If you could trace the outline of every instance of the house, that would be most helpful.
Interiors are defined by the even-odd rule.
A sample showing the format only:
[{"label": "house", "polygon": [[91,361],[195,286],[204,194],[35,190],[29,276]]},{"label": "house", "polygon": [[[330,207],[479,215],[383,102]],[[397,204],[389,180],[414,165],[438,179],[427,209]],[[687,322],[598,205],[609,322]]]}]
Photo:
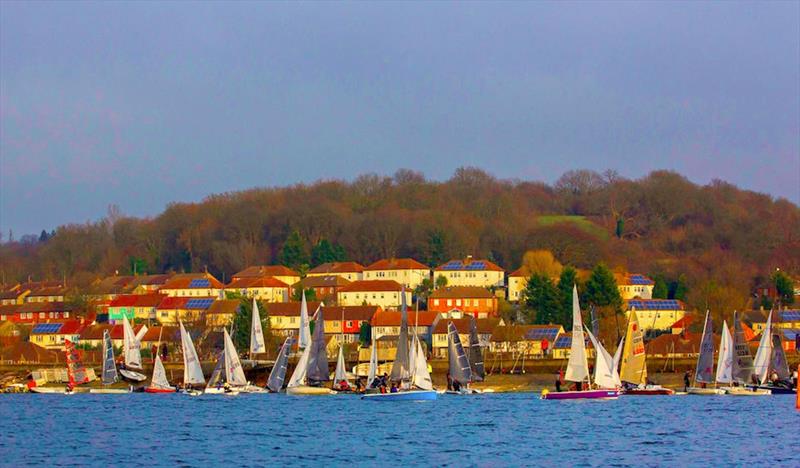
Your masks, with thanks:
[{"label": "house", "polygon": [[[376,340],[386,336],[390,336],[395,337],[399,336],[401,321],[401,312],[394,310],[380,310],[372,317],[371,328],[372,335]],[[427,341],[430,341],[431,331],[441,318],[441,314],[437,312],[425,311],[407,311],[407,317],[409,328],[409,333],[416,334]]]},{"label": "house", "polygon": [[326,276],[333,275],[340,276],[352,282],[363,280],[363,275],[364,267],[356,262],[333,262],[322,264],[310,270],[307,274],[307,276]]},{"label": "house", "polygon": [[[702,334],[698,333],[685,332],[681,334],[664,334],[659,336],[648,342],[645,347],[647,357],[664,358],[695,358],[699,355],[700,345]],[[719,335],[714,335],[715,349],[719,349],[720,338]]]},{"label": "house", "polygon": [[524,268],[520,268],[508,275],[508,300],[511,302],[517,302],[521,300],[523,291],[527,288],[527,285],[530,275],[525,272]]},{"label": "house", "polygon": [[9,321],[17,323],[34,323],[49,320],[59,320],[75,318],[72,306],[62,302],[27,302],[20,305],[12,305],[0,306],[0,321]]},{"label": "house", "polygon": [[181,320],[185,323],[203,322],[207,311],[217,299],[216,297],[168,297],[163,298],[156,310],[156,319],[163,325],[177,325]]},{"label": "house", "polygon": [[123,316],[129,319],[152,320],[156,319],[157,308],[166,296],[159,294],[144,294],[140,295],[132,294],[119,295],[109,303],[107,308],[108,320],[114,322],[122,320]]},{"label": "house", "polygon": [[17,305],[25,303],[25,299],[31,291],[28,289],[21,288],[20,285],[16,285],[16,286],[8,290],[0,292],[0,306],[5,305]]},{"label": "house", "polygon": [[643,331],[647,332],[651,330],[662,330],[667,331],[671,330],[670,326],[683,318],[687,313],[685,304],[681,301],[668,299],[632,299],[625,302],[625,308],[626,318],[630,316],[631,310],[635,309],[639,324]]},{"label": "house", "polygon": [[444,264],[437,267],[434,271],[434,282],[441,276],[447,279],[447,286],[471,286],[501,288],[505,286],[504,270],[495,264],[487,260],[475,259],[470,256],[462,260],[452,260]]},{"label": "house", "polygon": [[404,285],[408,290],[413,290],[422,283],[423,280],[430,279],[431,271],[429,267],[411,258],[391,258],[376,261],[363,269],[363,280],[392,280]]},{"label": "house", "polygon": [[126,292],[134,294],[151,294],[157,292],[174,274],[154,274],[152,275],[141,275],[135,276],[132,282],[128,286]]},{"label": "house", "polygon": [[[448,324],[452,321],[457,331],[462,344],[466,349],[469,345],[471,325],[473,318],[467,315],[456,318],[443,318],[438,321],[433,329],[431,334],[432,354],[434,358],[447,358],[448,354]],[[499,326],[505,325],[501,318],[482,318],[476,320],[476,326],[478,337],[482,347],[488,347],[493,331]]]},{"label": "house", "polygon": [[[337,302],[339,306],[370,305],[379,306],[384,309],[396,309],[400,307],[401,303],[401,295],[403,288],[400,284],[392,280],[364,280],[362,281],[355,281],[350,284],[340,288],[337,297]],[[411,304],[412,294],[410,290],[405,290],[406,304]]]},{"label": "house", "polygon": [[784,350],[788,353],[789,352],[800,352],[800,328],[781,328],[779,331],[783,346]]},{"label": "house", "polygon": [[345,343],[353,343],[358,341],[361,330],[361,326],[365,323],[370,323],[374,316],[382,310],[379,306],[360,306],[344,306],[324,307],[323,309],[325,324],[325,333],[337,336],[341,335]]},{"label": "house", "polygon": [[[118,358],[120,355],[119,351],[123,347],[124,339],[124,326],[119,322],[118,324],[95,324],[84,327],[81,331],[78,341],[81,345],[93,348],[102,349],[103,343],[104,332],[108,331],[112,342],[112,346],[116,349],[115,353]],[[134,334],[139,334],[144,325],[141,323],[131,323]],[[147,329],[146,334],[153,330],[161,327],[153,327]]]},{"label": "house", "polygon": [[641,274],[626,274],[617,276],[617,282],[620,295],[623,300],[638,299],[652,299],[652,292],[655,284],[653,280],[646,276]]},{"label": "house", "polygon": [[129,286],[134,280],[135,276],[119,276],[115,275],[93,281],[91,285],[87,288],[86,293],[91,299],[98,301],[112,301],[120,295],[124,294],[130,290]]},{"label": "house", "polygon": [[303,288],[303,290],[313,290],[317,299],[322,300],[326,300],[337,301],[338,294],[341,288],[352,283],[342,276],[332,275],[325,276],[309,276],[297,282],[292,285],[292,291],[295,291],[299,288]]},{"label": "house", "polygon": [[[301,302],[296,302],[274,303],[269,303],[265,305],[262,315],[268,317],[272,332],[277,336],[285,337],[290,336],[296,336],[298,332]],[[307,303],[309,318],[310,321],[317,309],[322,303],[318,301],[310,301]]]},{"label": "house", "polygon": [[689,326],[695,321],[695,317],[692,315],[686,315],[672,325],[670,327],[672,334],[679,334],[684,332],[688,330]]},{"label": "house", "polygon": [[62,349],[64,345],[64,341],[68,340],[75,343],[79,342],[81,332],[85,325],[80,320],[72,320],[54,322],[38,323],[33,327],[30,337],[30,342],[39,346],[49,349]]},{"label": "house", "polygon": [[283,265],[258,265],[256,266],[251,266],[239,272],[235,273],[232,277],[232,282],[243,279],[251,279],[269,277],[274,278],[288,285],[291,285],[302,279],[299,273]]},{"label": "house", "polygon": [[768,313],[762,309],[754,310],[745,311],[740,314],[740,320],[752,329],[754,334],[761,334],[766,326],[767,317]]},{"label": "house", "polygon": [[[553,359],[569,359],[571,353],[572,337],[571,333],[566,333],[558,336],[552,348],[551,355]],[[587,335],[585,335],[585,343],[586,355],[589,360],[595,357],[595,351]]]},{"label": "house", "polygon": [[776,315],[773,315],[776,328],[789,329],[800,329],[800,309],[785,309],[777,311]]},{"label": "house", "polygon": [[[151,349],[155,346],[159,346],[165,344],[174,349],[181,346],[180,328],[173,326],[155,326],[149,328],[141,339],[141,345],[142,349]],[[180,358],[176,357],[177,361]]]},{"label": "house", "polygon": [[238,293],[245,297],[252,298],[265,302],[285,302],[289,300],[290,294],[290,285],[274,277],[242,277],[234,280],[226,286],[226,291]]},{"label": "house", "polygon": [[489,342],[489,350],[493,353],[500,354],[509,353],[513,355],[523,355],[527,358],[544,357],[552,352],[553,345],[559,336],[565,334],[562,325],[549,325],[515,325],[499,326],[494,329]]},{"label": "house", "polygon": [[48,302],[63,302],[68,290],[61,282],[55,281],[44,281],[42,282],[25,283],[21,287],[30,291],[25,298],[25,303]]},{"label": "house", "polygon": [[240,301],[236,300],[215,300],[205,312],[205,322],[207,327],[214,328],[228,327],[232,324],[234,319],[240,308]]},{"label": "house", "polygon": [[172,277],[162,286],[158,290],[159,293],[172,297],[208,297],[221,298],[224,290],[224,285],[211,275],[207,273],[190,273],[188,274],[177,274]]},{"label": "house", "polygon": [[431,293],[428,299],[428,311],[446,312],[454,308],[479,318],[495,317],[498,313],[498,298],[490,291],[484,287],[466,286],[449,286],[442,288],[438,288]]}]

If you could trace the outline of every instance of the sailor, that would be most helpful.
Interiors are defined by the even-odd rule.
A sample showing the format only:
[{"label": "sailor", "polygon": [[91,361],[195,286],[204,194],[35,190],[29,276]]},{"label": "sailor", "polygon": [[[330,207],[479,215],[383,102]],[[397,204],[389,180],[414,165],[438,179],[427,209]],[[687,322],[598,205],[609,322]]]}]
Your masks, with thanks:
[{"label": "sailor", "polygon": [[391,387],[390,393],[397,393],[399,389],[398,388],[395,382],[392,382]]},{"label": "sailor", "polygon": [[685,387],[684,391],[687,392],[690,385],[690,370],[687,370],[684,374],[684,381]]}]

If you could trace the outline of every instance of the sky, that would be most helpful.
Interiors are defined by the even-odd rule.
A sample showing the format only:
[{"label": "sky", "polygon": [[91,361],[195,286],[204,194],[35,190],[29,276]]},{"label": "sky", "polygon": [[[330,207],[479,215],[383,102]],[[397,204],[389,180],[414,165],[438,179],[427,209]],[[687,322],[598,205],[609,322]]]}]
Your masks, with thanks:
[{"label": "sky", "polygon": [[800,2],[652,2],[376,3],[28,2],[0,1],[0,233],[19,235],[102,218],[110,204],[117,204],[125,215],[154,216],[173,201],[200,201],[208,194],[332,178],[351,180],[361,173],[393,174],[399,167],[422,171],[429,179],[447,180],[459,166],[477,166],[500,177],[552,182],[569,169],[617,170],[624,177],[639,178],[656,169],[677,170],[699,184],[718,179],[800,203]]}]

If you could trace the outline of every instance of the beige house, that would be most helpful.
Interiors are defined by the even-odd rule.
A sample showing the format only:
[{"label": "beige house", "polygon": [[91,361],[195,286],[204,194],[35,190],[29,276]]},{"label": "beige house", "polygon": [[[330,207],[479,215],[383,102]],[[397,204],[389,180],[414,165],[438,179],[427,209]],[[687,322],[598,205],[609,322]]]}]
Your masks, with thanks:
[{"label": "beige house", "polygon": [[508,300],[511,302],[518,302],[521,298],[523,292],[526,288],[530,276],[525,274],[522,268],[520,268],[508,275]]},{"label": "beige house", "polygon": [[232,282],[236,282],[237,280],[270,277],[274,278],[288,285],[292,285],[301,279],[299,273],[289,268],[282,265],[261,265],[257,266],[251,266],[233,275]]},{"label": "beige house", "polygon": [[[286,302],[282,303],[272,303],[266,304],[264,312],[269,319],[271,329],[274,334],[278,336],[296,336],[299,326],[299,322],[301,302]],[[322,302],[310,301],[307,303],[309,318],[311,320],[315,312]],[[326,325],[326,333],[328,330],[328,325]]]},{"label": "beige house", "polygon": [[625,310],[626,318],[629,318],[631,310],[635,310],[639,325],[643,331],[647,332],[651,330],[662,330],[671,331],[671,326],[685,317],[687,313],[685,304],[681,301],[677,300],[661,299],[632,299],[625,302]]},{"label": "beige house", "polygon": [[[392,280],[365,280],[361,281],[356,281],[339,289],[337,296],[338,305],[343,306],[369,305],[378,306],[384,309],[396,309],[400,307],[401,303],[401,296],[403,287],[397,282]],[[406,290],[405,293],[407,306],[411,304],[412,294],[411,290]]]},{"label": "beige house", "polygon": [[225,291],[238,293],[245,297],[254,298],[261,301],[268,302],[285,302],[289,300],[290,294],[290,286],[274,277],[257,277],[253,278],[241,278],[235,279],[225,287]]},{"label": "beige house", "polygon": [[207,273],[191,273],[187,274],[176,274],[165,283],[157,292],[172,297],[211,297],[222,298],[224,289],[224,285],[211,275]]},{"label": "beige house", "polygon": [[447,286],[473,286],[501,288],[505,286],[505,271],[497,265],[487,260],[474,259],[469,256],[462,260],[452,260],[438,267],[434,271],[434,281],[441,276],[447,279]]},{"label": "beige house", "polygon": [[379,260],[366,267],[363,272],[363,280],[393,280],[403,285],[408,289],[413,290],[425,279],[430,279],[431,275],[431,271],[429,267],[411,258],[402,258],[400,259],[393,258]]},{"label": "beige house", "polygon": [[325,263],[310,270],[306,275],[310,277],[317,276],[327,276],[334,275],[339,276],[351,282],[363,280],[363,275],[364,267],[356,262],[333,262],[331,263]]},{"label": "beige house", "polygon": [[625,274],[627,275],[617,277],[618,289],[623,300],[638,299],[652,299],[652,294],[655,282],[653,280],[641,274]]}]

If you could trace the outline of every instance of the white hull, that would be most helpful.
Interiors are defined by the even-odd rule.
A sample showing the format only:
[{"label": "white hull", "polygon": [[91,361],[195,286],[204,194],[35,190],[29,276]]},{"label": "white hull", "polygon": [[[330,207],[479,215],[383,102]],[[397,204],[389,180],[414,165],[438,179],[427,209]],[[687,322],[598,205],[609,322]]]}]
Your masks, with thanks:
[{"label": "white hull", "polygon": [[770,390],[762,389],[753,389],[742,387],[724,387],[723,389],[727,395],[736,396],[767,396],[772,394]]},{"label": "white hull", "polygon": [[708,396],[721,395],[725,395],[725,390],[718,388],[708,388],[692,387],[687,390],[687,394],[694,395]]},{"label": "white hull", "polygon": [[125,394],[130,393],[130,389],[105,389],[102,388],[98,389],[90,389],[89,393],[94,394]]},{"label": "white hull", "polygon": [[316,387],[306,386],[300,385],[302,386],[290,387],[286,389],[286,395],[330,395],[335,393],[332,390],[324,387]]},{"label": "white hull", "polygon": [[240,393],[240,389],[232,388],[227,389],[227,390],[223,387],[218,388],[216,387],[210,387],[205,389],[204,394],[217,395],[237,395]]}]

